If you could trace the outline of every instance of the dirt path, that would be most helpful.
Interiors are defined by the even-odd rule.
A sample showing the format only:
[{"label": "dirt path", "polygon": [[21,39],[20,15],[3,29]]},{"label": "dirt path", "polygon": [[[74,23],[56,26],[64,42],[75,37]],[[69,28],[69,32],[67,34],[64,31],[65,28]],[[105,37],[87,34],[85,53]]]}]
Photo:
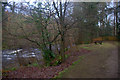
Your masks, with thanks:
[{"label": "dirt path", "polygon": [[104,45],[95,45],[93,44],[88,46],[88,49],[94,50],[89,54],[86,54],[84,59],[80,61],[80,62],[74,65],[73,67],[69,67],[67,71],[62,74],[62,78],[117,78],[118,76],[118,47],[116,43],[112,44],[114,43],[109,42],[105,42],[105,43],[102,44]]}]

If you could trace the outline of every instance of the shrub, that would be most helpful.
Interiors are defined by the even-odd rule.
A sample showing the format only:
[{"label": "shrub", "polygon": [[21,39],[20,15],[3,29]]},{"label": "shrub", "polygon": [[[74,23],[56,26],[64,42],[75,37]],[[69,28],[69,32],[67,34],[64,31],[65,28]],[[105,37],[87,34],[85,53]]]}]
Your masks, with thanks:
[{"label": "shrub", "polygon": [[104,40],[110,41],[114,41],[118,40],[117,37],[113,36],[104,36],[106,37],[101,37],[95,38],[94,37],[93,42],[96,41],[106,41]]},{"label": "shrub", "polygon": [[[56,66],[61,64],[62,63],[61,60],[62,58],[59,54],[51,63],[51,65]],[[69,57],[67,56],[69,55],[65,54],[65,59]]]},{"label": "shrub", "polygon": [[112,36],[108,36],[108,40],[113,41],[117,40],[117,37]]},{"label": "shrub", "polygon": [[112,41],[116,41],[117,39],[117,37],[113,36],[107,36],[102,38],[104,38],[104,40]]},{"label": "shrub", "polygon": [[51,61],[55,59],[55,54],[50,50],[43,50],[44,54],[43,55],[44,61],[45,59],[46,66],[50,66]]},{"label": "shrub", "polygon": [[64,50],[65,52],[68,51],[68,48],[65,48]]},{"label": "shrub", "polygon": [[62,58],[59,54],[51,63],[51,65],[56,66],[60,64],[61,64],[61,60]]}]

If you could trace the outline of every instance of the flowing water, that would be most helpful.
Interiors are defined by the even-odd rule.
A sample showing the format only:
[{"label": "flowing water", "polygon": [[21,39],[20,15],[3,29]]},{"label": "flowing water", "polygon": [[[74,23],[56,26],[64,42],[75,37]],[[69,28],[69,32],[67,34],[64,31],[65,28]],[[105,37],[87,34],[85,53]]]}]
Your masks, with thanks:
[{"label": "flowing water", "polygon": [[[32,61],[30,60],[34,58],[35,60],[39,60],[43,59],[41,50],[36,48],[30,48],[28,49],[24,49],[10,50],[3,50],[2,53],[2,68],[5,69],[16,67],[19,67],[19,64],[18,57],[21,58],[21,59],[23,62],[24,65],[24,59],[29,59],[27,60]],[[60,45],[58,45],[54,46],[56,45],[52,46],[52,49],[54,52],[57,46],[59,51],[60,49]],[[66,47],[69,48],[70,48],[70,46]]]},{"label": "flowing water", "polygon": [[[2,65],[3,69],[4,69],[12,67],[19,67],[18,58],[19,57],[20,58],[31,58],[42,59],[43,58],[40,50],[38,49],[31,48],[28,50],[19,49],[15,50],[3,50],[2,53]],[[19,55],[20,56],[18,56],[18,55]]]}]

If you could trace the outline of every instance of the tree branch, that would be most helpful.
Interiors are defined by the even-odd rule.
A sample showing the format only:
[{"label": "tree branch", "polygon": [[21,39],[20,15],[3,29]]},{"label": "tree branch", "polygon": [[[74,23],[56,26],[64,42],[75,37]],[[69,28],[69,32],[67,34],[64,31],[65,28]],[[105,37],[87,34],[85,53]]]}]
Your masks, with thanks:
[{"label": "tree branch", "polygon": [[53,0],[53,5],[56,11],[58,17],[60,17],[59,14],[59,12],[56,6],[55,7],[55,2]]}]

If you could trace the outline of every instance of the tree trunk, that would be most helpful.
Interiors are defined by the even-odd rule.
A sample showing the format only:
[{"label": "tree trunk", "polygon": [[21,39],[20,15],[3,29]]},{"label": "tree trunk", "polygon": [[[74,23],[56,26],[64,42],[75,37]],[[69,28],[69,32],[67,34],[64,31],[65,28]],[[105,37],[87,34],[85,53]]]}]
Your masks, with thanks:
[{"label": "tree trunk", "polygon": [[64,42],[64,35],[61,35],[61,58],[62,56],[61,61],[64,62],[65,61],[65,57],[64,50],[65,49]]},{"label": "tree trunk", "polygon": [[115,21],[116,13],[116,9],[114,12],[114,36],[116,36],[116,26]]},{"label": "tree trunk", "polygon": [[116,18],[116,28],[118,34],[118,25],[117,18],[118,20],[117,12],[118,11],[115,12]]},{"label": "tree trunk", "polygon": [[52,51],[52,46],[53,45],[49,44],[49,50]]}]

